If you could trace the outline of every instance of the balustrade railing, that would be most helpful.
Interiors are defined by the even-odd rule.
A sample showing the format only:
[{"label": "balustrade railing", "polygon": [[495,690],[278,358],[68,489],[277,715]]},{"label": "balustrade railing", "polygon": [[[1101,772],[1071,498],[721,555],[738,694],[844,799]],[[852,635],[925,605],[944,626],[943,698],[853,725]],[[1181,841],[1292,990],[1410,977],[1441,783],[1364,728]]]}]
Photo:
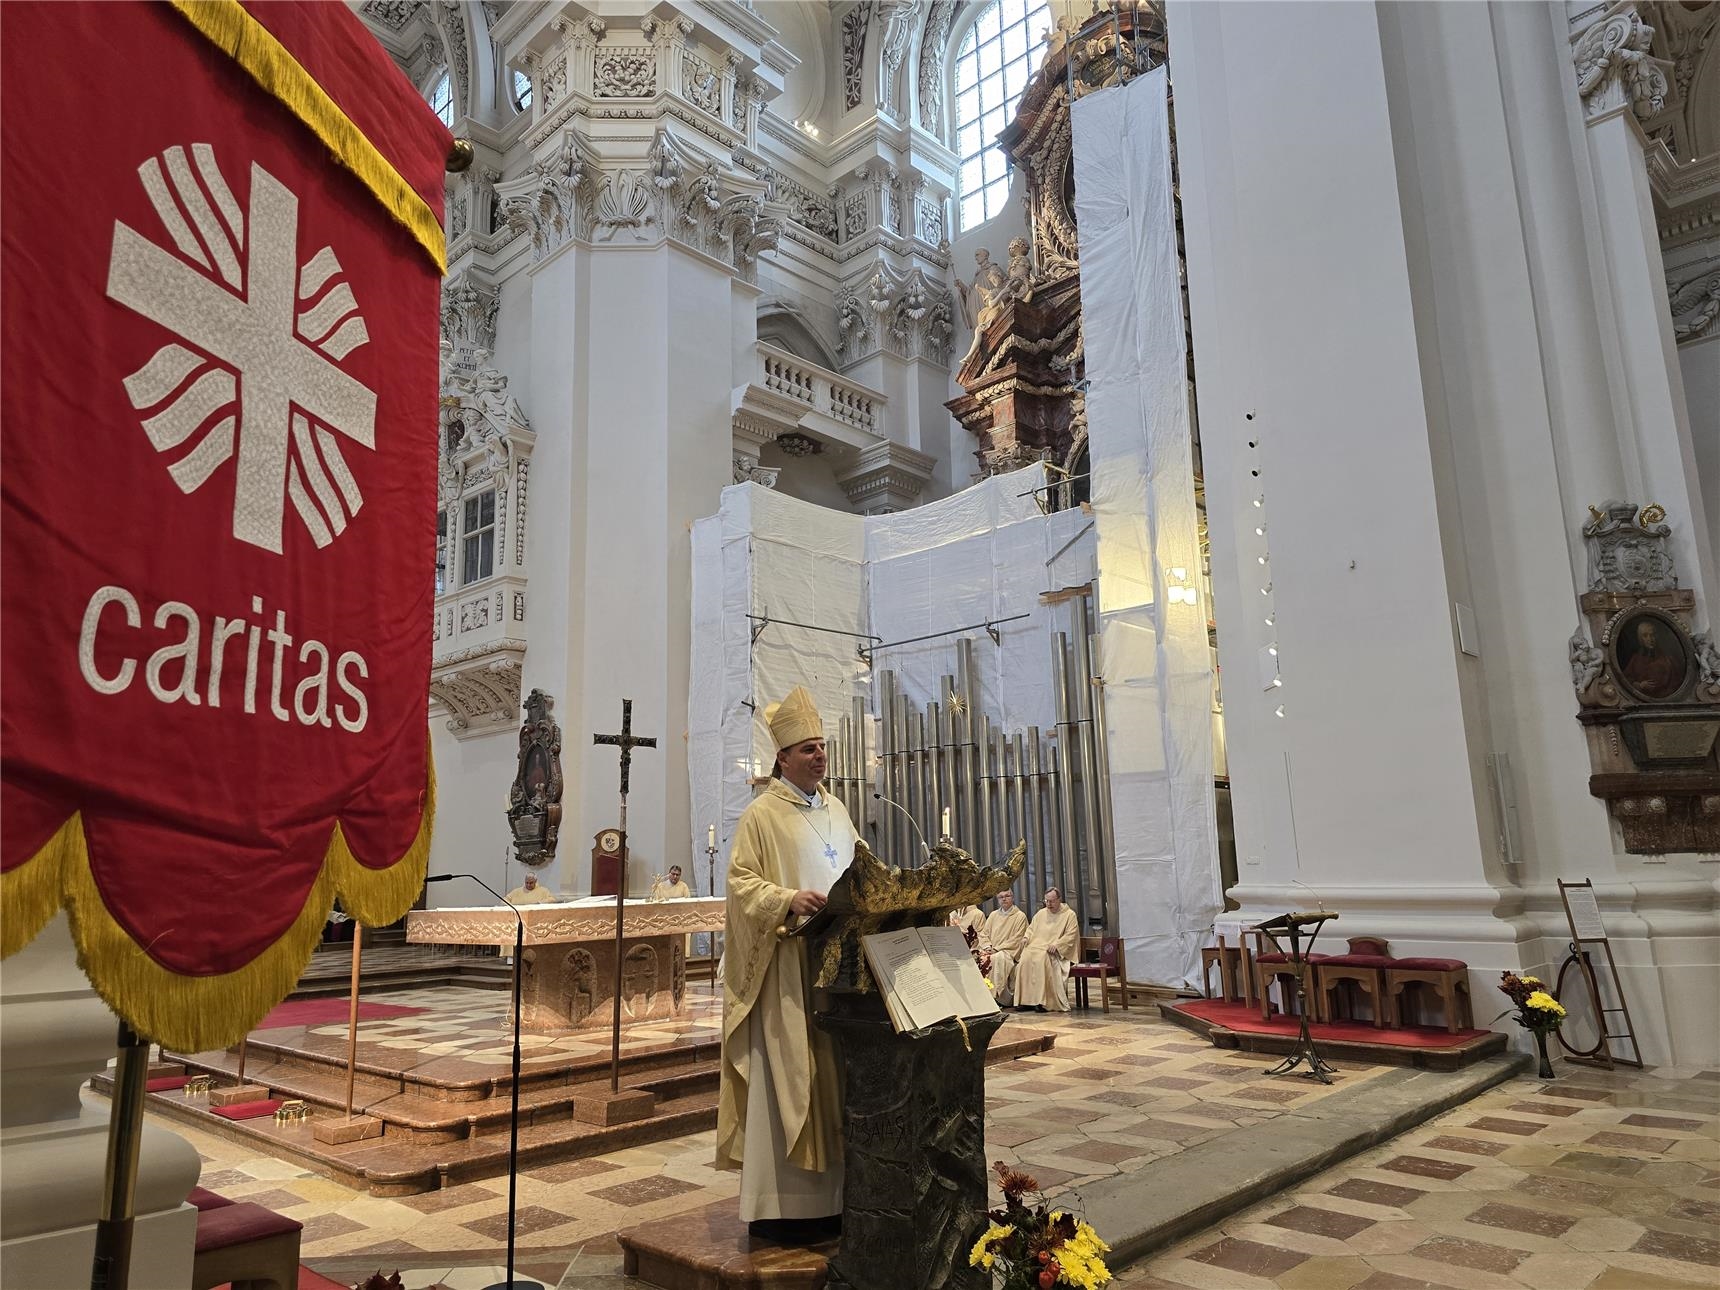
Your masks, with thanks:
[{"label": "balustrade railing", "polygon": [[885,396],[818,365],[761,342],[757,346],[761,373],[759,383],[768,391],[791,399],[844,424],[872,435],[884,436],[883,415],[888,402]]}]

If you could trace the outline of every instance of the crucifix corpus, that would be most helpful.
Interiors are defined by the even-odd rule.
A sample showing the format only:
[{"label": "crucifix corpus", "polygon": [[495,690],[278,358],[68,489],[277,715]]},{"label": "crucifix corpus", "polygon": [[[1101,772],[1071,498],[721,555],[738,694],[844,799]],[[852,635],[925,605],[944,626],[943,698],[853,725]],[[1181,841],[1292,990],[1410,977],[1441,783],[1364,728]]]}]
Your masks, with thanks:
[{"label": "crucifix corpus", "polygon": [[621,732],[615,735],[593,734],[594,745],[619,746],[619,784],[620,792],[619,821],[620,845],[618,890],[616,895],[615,954],[611,1073],[611,1094],[619,1093],[619,1068],[621,1013],[623,986],[623,918],[627,884],[628,834],[627,813],[632,751],[635,747],[656,748],[657,738],[636,736],[631,731],[632,699],[624,699]]}]

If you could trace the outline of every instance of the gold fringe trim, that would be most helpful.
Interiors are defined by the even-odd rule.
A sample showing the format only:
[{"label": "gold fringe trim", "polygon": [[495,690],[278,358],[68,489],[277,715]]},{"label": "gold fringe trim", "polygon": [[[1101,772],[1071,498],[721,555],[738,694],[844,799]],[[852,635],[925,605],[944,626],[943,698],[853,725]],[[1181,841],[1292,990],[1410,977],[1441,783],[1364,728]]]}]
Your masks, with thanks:
[{"label": "gold fringe trim", "polygon": [[386,925],[405,915],[423,888],[434,820],[435,780],[430,766],[418,833],[404,854],[386,869],[371,869],[357,862],[336,823],[321,870],[299,914],[285,932],[248,964],[227,974],[186,977],[151,960],[109,913],[93,878],[80,814],[74,814],[29,861],[0,878],[6,916],[0,946],[6,957],[27,945],[62,905],[66,908],[80,967],[100,997],[139,1034],[176,1051],[193,1052],[222,1048],[239,1041],[296,985],[319,941],[327,915],[337,894],[349,914],[365,926]]},{"label": "gold fringe trim", "polygon": [[283,45],[236,0],[171,0],[172,7],[257,82],[262,90],[281,103],[327,145],[338,162],[351,171],[427,252],[441,274],[446,272],[445,234],[431,208]]}]

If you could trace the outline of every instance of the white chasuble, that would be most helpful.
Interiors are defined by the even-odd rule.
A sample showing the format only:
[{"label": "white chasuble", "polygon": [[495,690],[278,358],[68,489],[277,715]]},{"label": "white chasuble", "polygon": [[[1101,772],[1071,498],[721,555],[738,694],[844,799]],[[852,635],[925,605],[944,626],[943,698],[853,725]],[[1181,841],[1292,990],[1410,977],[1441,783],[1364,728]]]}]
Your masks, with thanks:
[{"label": "white chasuble", "polygon": [[840,1082],[833,1045],[813,1021],[813,978],[805,943],[777,935],[789,918],[789,904],[798,889],[826,892],[851,861],[858,836],[843,806],[820,789],[814,806],[792,786],[778,781],[751,804],[739,822],[730,864],[724,973],[725,1001],[716,1165],[741,1170],[741,1216],[744,1220],[824,1217],[841,1211]]},{"label": "white chasuble", "polygon": [[1016,959],[1029,938],[1029,926],[1025,913],[1018,907],[1012,906],[1007,910],[997,909],[988,916],[980,933],[980,946],[991,953],[991,978],[999,1005],[1008,1006],[1012,1001],[1012,987]]},{"label": "white chasuble", "polygon": [[1067,904],[1054,914],[1048,909],[1040,909],[1030,924],[1028,941],[1017,959],[1014,976],[1014,993],[1017,1006],[1040,1006],[1053,1011],[1066,1011],[1070,1009],[1069,984],[1070,968],[1078,947],[1078,924],[1073,910]]}]

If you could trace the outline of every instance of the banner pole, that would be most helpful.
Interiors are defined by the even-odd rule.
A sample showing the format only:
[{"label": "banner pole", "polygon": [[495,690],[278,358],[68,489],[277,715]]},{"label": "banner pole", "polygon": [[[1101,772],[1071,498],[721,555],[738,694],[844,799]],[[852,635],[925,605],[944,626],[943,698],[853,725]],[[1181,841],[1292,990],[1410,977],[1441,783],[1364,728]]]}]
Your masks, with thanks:
[{"label": "banner pole", "polygon": [[345,1115],[348,1122],[353,1119],[353,1111],[358,1023],[359,1017],[359,991],[364,925],[355,920],[351,966],[348,1049],[345,1097]]},{"label": "banner pole", "polygon": [[91,1290],[126,1290],[129,1280],[136,1183],[149,1061],[150,1042],[135,1033],[123,1020],[118,1027],[117,1058],[114,1073],[101,1215],[97,1222],[91,1276]]}]

